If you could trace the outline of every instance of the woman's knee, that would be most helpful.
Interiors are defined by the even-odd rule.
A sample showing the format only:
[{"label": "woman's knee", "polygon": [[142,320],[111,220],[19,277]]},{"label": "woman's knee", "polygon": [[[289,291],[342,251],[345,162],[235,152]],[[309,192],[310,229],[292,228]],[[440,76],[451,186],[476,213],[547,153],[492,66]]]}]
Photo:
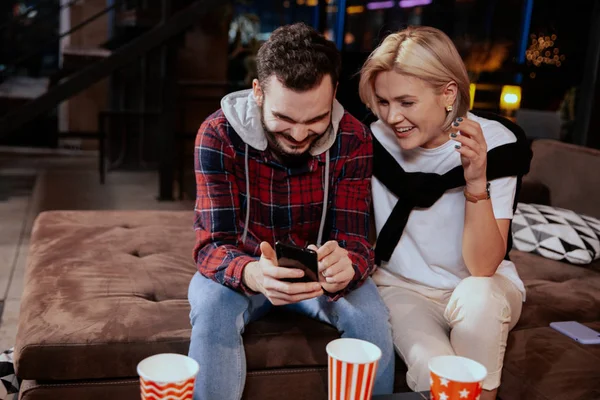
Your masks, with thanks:
[{"label": "woman's knee", "polygon": [[410,360],[406,359],[407,369],[407,383],[410,388],[415,391],[424,391],[429,390],[430,383],[429,360],[438,356],[444,356],[455,355],[455,352],[444,346],[434,348],[430,347],[415,346],[410,355]]},{"label": "woman's knee", "polygon": [[506,295],[504,287],[496,276],[491,277],[469,277],[462,280],[453,293],[446,309],[446,316],[449,321],[456,320],[459,314],[462,318],[481,320],[483,322],[487,320],[496,320],[500,319],[500,322],[510,322],[511,318],[511,310]]},{"label": "woman's knee", "polygon": [[496,280],[494,276],[490,277],[477,277],[471,276],[462,280],[457,286],[454,291],[454,294],[461,295],[478,294],[489,293],[493,291],[498,291],[498,286]]}]

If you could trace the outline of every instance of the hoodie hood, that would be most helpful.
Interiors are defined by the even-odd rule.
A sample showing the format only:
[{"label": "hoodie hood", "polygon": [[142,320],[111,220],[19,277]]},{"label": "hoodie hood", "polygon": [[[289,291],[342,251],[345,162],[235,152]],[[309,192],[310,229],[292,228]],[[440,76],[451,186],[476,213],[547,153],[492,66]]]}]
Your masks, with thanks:
[{"label": "hoodie hood", "polygon": [[[257,150],[262,151],[267,150],[268,142],[261,123],[261,110],[256,101],[252,90],[248,89],[242,91],[234,92],[224,97],[221,101],[221,107],[226,118],[230,124],[245,143]],[[340,122],[344,114],[344,108],[338,101],[334,99],[332,114],[332,127],[315,144],[310,151],[311,155],[316,156],[321,154],[328,150],[335,142]]]}]

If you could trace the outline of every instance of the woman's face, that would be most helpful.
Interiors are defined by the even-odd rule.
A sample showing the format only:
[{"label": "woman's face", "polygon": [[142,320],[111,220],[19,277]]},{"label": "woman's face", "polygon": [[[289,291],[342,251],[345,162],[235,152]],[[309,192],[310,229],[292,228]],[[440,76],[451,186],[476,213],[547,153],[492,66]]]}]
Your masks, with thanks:
[{"label": "woman's face", "polygon": [[418,78],[401,74],[394,71],[385,71],[378,74],[375,80],[375,90],[378,112],[381,120],[388,124],[394,131],[401,147],[406,150],[413,149],[417,147],[432,148],[438,147],[450,139],[442,129],[447,114],[446,105],[453,105],[456,95],[456,84],[452,82],[444,89],[443,93],[436,93],[428,83]]}]

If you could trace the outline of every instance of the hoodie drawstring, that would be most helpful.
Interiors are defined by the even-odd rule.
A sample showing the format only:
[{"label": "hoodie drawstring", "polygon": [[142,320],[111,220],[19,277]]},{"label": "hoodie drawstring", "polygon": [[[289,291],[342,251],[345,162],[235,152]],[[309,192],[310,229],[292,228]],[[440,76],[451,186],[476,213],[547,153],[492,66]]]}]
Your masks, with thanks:
[{"label": "hoodie drawstring", "polygon": [[246,189],[246,214],[244,230],[242,237],[242,244],[245,244],[248,231],[249,220],[250,212],[250,190],[249,167],[249,148],[248,144],[245,144],[245,167]]},{"label": "hoodie drawstring", "polygon": [[326,155],[325,169],[324,178],[324,191],[323,208],[318,236],[316,246],[319,247],[322,245],[322,240],[326,217],[328,201],[329,183],[330,179],[329,178],[329,163],[330,159],[329,158],[330,154],[328,149]]},{"label": "hoodie drawstring", "polygon": [[[316,246],[321,247],[326,218],[328,201],[329,185],[329,167],[330,157],[329,150],[327,150],[326,157],[324,179],[324,190],[323,209],[320,224]],[[250,211],[250,189],[249,166],[249,148],[248,144],[245,144],[245,167],[246,189],[246,211],[245,224],[242,239],[242,243],[245,244],[247,236],[249,223]]]}]

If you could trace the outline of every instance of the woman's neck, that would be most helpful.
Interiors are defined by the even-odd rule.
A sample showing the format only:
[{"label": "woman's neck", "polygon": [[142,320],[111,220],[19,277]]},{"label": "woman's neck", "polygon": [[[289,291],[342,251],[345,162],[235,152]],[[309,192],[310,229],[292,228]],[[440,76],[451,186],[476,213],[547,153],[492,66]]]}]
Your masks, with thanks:
[{"label": "woman's neck", "polygon": [[423,144],[421,147],[427,149],[434,149],[443,145],[449,141],[450,139],[448,135],[448,133],[442,131],[437,135],[429,141]]}]

